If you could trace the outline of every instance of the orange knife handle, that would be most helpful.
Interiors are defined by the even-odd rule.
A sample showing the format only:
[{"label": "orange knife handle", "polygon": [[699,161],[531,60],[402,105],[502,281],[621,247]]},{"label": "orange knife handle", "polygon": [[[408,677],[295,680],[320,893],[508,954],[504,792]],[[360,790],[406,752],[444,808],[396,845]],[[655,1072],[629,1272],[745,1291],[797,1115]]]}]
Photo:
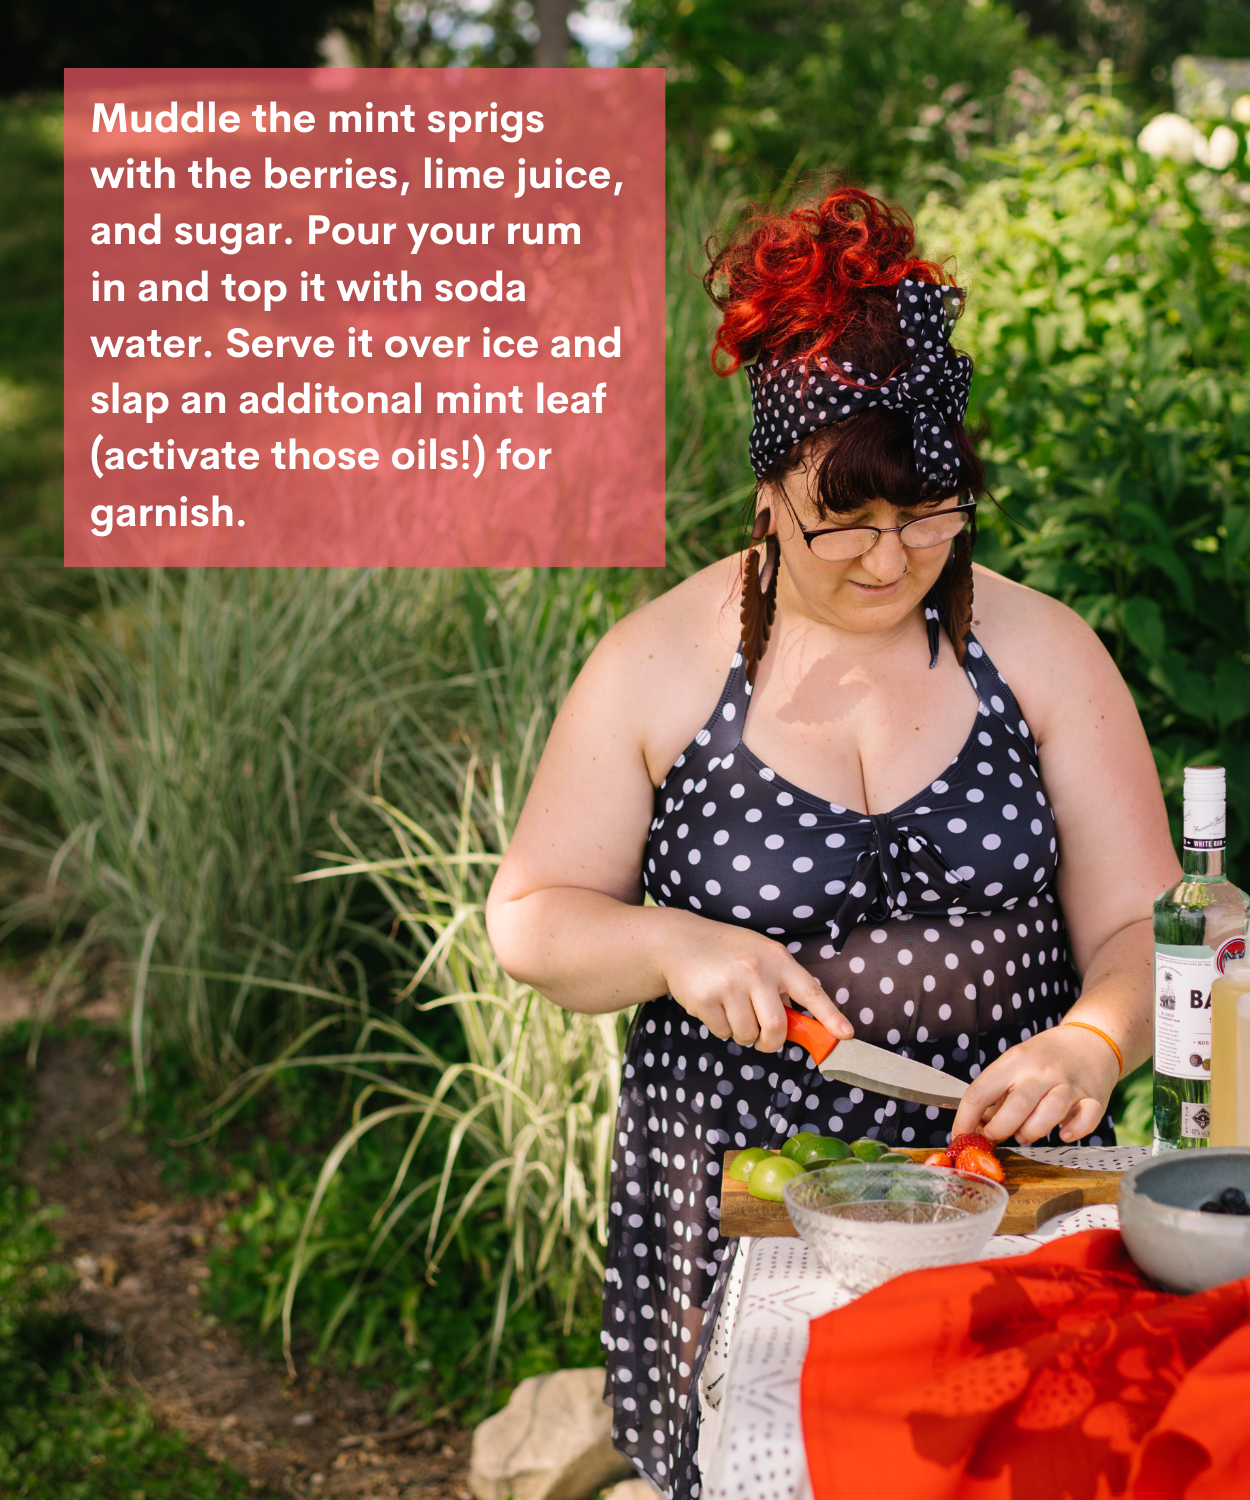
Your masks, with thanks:
[{"label": "orange knife handle", "polygon": [[818,1021],[787,1007],[787,1041],[798,1043],[808,1051],[814,1063],[818,1065],[826,1059],[838,1044],[838,1040]]}]

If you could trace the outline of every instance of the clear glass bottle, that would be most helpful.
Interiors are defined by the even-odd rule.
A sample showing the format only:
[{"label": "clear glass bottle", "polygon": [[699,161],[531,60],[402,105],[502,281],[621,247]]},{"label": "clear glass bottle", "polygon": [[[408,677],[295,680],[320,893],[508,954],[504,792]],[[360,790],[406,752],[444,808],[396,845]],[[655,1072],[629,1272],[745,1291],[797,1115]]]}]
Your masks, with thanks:
[{"label": "clear glass bottle", "polygon": [[1220,767],[1186,767],[1184,774],[1182,879],[1154,902],[1155,978],[1154,1075],[1154,1153],[1207,1146],[1210,1126],[1211,984],[1230,960],[1245,956],[1245,934],[1250,898],[1224,876],[1226,771]]}]

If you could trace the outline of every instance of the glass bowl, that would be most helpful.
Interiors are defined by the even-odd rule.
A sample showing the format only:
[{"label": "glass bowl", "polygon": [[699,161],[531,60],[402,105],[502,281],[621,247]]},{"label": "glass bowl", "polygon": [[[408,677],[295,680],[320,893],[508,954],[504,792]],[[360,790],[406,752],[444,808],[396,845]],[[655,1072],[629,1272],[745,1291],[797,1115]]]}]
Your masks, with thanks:
[{"label": "glass bowl", "polygon": [[859,1295],[904,1272],[975,1259],[993,1236],[1005,1212],[1009,1195],[1004,1187],[973,1173],[908,1164],[857,1165],[842,1163],[803,1174],[784,1185],[784,1201],[795,1229],[841,1288]]}]

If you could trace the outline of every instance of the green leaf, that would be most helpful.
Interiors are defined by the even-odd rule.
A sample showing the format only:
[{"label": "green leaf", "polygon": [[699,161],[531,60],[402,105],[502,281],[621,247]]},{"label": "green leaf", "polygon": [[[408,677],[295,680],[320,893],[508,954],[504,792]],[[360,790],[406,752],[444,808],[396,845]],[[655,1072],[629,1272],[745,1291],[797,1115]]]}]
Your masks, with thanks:
[{"label": "green leaf", "polygon": [[1157,601],[1138,595],[1125,599],[1121,611],[1121,618],[1124,630],[1133,644],[1152,663],[1160,660],[1164,652],[1166,641],[1166,632],[1161,609]]},{"label": "green leaf", "polygon": [[1167,694],[1182,713],[1209,723],[1212,718],[1212,696],[1208,680],[1195,670],[1191,662],[1175,651],[1165,651],[1162,659],[1151,666],[1148,672],[1149,680]]},{"label": "green leaf", "polygon": [[1136,546],[1137,555],[1166,574],[1173,583],[1188,608],[1193,609],[1195,605],[1193,580],[1185,564],[1171,548],[1157,543],[1146,543]]},{"label": "green leaf", "polygon": [[1216,716],[1222,730],[1250,714],[1250,667],[1241,656],[1225,656],[1219,661],[1214,676],[1214,704]]}]

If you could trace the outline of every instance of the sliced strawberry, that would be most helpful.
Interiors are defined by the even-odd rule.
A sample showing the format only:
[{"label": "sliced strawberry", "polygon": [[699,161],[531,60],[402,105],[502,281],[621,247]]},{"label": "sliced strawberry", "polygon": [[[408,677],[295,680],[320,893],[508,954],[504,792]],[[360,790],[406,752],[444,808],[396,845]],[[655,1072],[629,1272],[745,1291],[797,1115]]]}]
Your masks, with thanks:
[{"label": "sliced strawberry", "polygon": [[993,1143],[981,1131],[961,1133],[953,1136],[947,1148],[952,1157],[957,1157],[967,1146],[975,1146],[985,1151],[993,1153],[994,1149]]},{"label": "sliced strawberry", "polygon": [[955,1166],[960,1170],[984,1176],[995,1182],[1001,1183],[1005,1182],[1005,1172],[1002,1164],[992,1150],[984,1150],[978,1146],[965,1146],[955,1159]]},{"label": "sliced strawberry", "polygon": [[951,1168],[955,1164],[947,1151],[935,1151],[924,1160],[924,1166]]}]

